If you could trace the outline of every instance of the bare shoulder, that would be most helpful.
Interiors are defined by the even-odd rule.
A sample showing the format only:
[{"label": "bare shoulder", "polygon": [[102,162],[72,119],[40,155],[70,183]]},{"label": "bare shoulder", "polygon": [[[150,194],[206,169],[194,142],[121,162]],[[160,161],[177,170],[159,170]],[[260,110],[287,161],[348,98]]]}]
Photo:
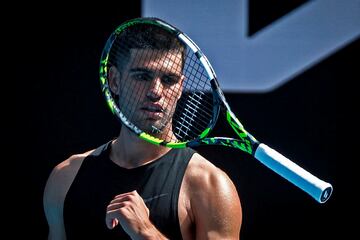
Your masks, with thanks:
[{"label": "bare shoulder", "polygon": [[91,150],[84,153],[79,154],[75,154],[71,156],[67,159],[55,166],[50,175],[48,180],[50,181],[55,180],[60,180],[60,181],[64,180],[64,181],[76,174],[86,156],[87,156],[93,152],[95,150]]},{"label": "bare shoulder", "polygon": [[59,201],[63,201],[64,198],[82,163],[86,156],[95,150],[91,150],[84,153],[79,154],[75,154],[71,156],[67,159],[55,166],[50,174],[50,176],[48,177],[44,191],[44,204],[47,204],[49,202]]},{"label": "bare shoulder", "polygon": [[79,170],[77,169],[81,166],[82,162],[85,158],[86,157],[94,151],[94,149],[93,149],[86,152],[78,154],[75,154],[71,156],[67,159],[60,163],[53,169],[52,174],[58,174],[58,175],[62,173],[66,175],[67,174],[69,174],[75,170]]},{"label": "bare shoulder", "polygon": [[206,188],[211,188],[207,190],[213,190],[220,191],[223,193],[228,193],[233,192],[237,194],[236,189],[234,184],[228,175],[222,170],[209,161],[198,153],[195,153],[190,162],[188,168],[186,172],[185,179],[189,185],[195,189],[202,189],[206,190]]},{"label": "bare shoulder", "polygon": [[93,150],[80,154],[76,154],[71,156],[67,159],[55,166],[50,174],[45,187],[43,197],[43,205],[46,218],[49,228],[49,234],[48,239],[66,239],[64,226],[63,219],[63,214],[64,200],[67,193],[85,157],[89,155]]},{"label": "bare shoulder", "polygon": [[196,234],[202,239],[212,238],[219,239],[239,239],[240,230],[242,221],[242,212],[240,200],[235,184],[225,172],[200,155],[195,153],[190,162],[184,178],[186,194],[190,202],[190,214],[195,222],[196,230]]}]

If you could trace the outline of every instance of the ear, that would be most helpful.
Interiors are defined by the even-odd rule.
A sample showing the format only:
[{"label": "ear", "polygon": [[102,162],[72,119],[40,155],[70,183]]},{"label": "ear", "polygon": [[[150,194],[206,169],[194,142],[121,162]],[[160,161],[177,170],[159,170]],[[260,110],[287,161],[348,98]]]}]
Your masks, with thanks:
[{"label": "ear", "polygon": [[108,76],[109,86],[112,93],[116,95],[119,95],[120,89],[120,83],[121,75],[117,68],[115,66],[111,66],[109,70]]}]

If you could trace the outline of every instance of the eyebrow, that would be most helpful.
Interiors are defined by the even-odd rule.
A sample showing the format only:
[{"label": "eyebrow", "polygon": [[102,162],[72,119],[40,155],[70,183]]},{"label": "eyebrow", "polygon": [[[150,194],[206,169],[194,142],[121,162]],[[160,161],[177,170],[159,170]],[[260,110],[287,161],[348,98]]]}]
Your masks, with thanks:
[{"label": "eyebrow", "polygon": [[154,72],[150,70],[145,68],[133,68],[129,70],[130,73],[137,72],[141,72],[152,73]]},{"label": "eyebrow", "polygon": [[[135,73],[139,72],[144,73],[153,74],[158,71],[153,71],[149,69],[145,68],[137,67],[138,68],[133,68],[128,71],[131,73]],[[167,76],[181,78],[181,75],[180,75],[173,73],[159,71],[163,74]]]}]

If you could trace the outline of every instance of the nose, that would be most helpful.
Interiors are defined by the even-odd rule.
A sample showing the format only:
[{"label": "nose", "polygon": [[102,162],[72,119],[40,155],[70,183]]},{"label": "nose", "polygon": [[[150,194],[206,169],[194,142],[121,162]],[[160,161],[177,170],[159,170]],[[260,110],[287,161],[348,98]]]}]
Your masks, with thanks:
[{"label": "nose", "polygon": [[147,97],[152,101],[156,101],[160,100],[161,96],[162,96],[163,86],[161,82],[161,81],[160,77],[155,77],[151,82],[149,89],[147,93]]}]

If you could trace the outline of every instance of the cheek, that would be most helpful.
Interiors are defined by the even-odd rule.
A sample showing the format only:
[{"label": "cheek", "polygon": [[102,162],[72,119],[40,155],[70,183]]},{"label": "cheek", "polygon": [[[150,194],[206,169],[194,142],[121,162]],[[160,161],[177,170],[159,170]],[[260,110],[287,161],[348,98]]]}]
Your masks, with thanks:
[{"label": "cheek", "polygon": [[136,81],[127,81],[125,85],[123,90],[123,94],[128,96],[132,98],[138,98],[136,99],[142,98],[142,96],[146,95],[147,91],[147,90],[149,87],[148,85],[142,82]]},{"label": "cheek", "polygon": [[167,91],[166,95],[165,93],[165,98],[169,105],[175,105],[178,100],[180,97],[181,96],[178,91]]},{"label": "cheek", "polygon": [[174,100],[176,101],[181,97],[182,91],[181,85],[174,85],[176,86],[172,87],[171,91],[171,95]]}]

